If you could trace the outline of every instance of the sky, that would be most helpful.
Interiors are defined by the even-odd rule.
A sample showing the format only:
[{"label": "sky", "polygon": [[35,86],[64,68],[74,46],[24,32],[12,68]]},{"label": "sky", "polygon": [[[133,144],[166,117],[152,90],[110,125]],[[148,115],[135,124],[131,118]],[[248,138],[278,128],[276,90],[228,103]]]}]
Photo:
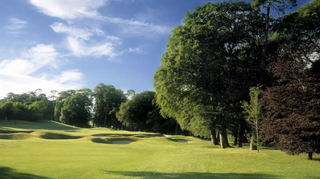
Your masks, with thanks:
[{"label": "sky", "polygon": [[[139,93],[145,90],[153,90],[153,76],[160,64],[161,55],[165,52],[170,31],[176,26],[183,25],[183,20],[187,10],[192,12],[196,6],[205,4],[207,0],[0,0],[0,99],[10,92],[17,94],[33,91],[40,88],[44,94],[49,95],[51,90],[62,91],[72,89],[89,88],[94,89],[100,82],[124,90],[132,89]],[[312,0],[297,0],[298,7]]]}]

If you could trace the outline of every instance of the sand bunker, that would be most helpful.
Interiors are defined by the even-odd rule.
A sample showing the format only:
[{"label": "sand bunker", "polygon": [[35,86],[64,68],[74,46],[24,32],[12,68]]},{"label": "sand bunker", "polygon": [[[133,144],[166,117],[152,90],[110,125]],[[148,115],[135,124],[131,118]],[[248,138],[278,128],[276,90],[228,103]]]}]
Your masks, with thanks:
[{"label": "sand bunker", "polygon": [[112,144],[129,144],[136,141],[132,140],[112,140]]},{"label": "sand bunker", "polygon": [[176,139],[173,141],[184,143],[193,143],[193,141],[190,141],[182,139]]}]

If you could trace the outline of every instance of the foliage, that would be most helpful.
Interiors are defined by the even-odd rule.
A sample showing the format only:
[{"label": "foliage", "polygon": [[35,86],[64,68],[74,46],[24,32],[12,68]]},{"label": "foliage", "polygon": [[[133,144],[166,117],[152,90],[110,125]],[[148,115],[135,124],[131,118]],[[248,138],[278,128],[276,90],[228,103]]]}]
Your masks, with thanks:
[{"label": "foliage", "polygon": [[177,119],[182,128],[192,131],[196,135],[204,136],[215,129],[219,129],[224,138],[226,138],[226,128],[234,122],[242,118],[240,101],[247,99],[249,87],[257,84],[257,73],[260,72],[259,61],[259,55],[254,55],[254,50],[261,48],[256,42],[263,29],[259,12],[252,10],[250,4],[243,2],[230,2],[207,3],[202,6],[198,6],[193,13],[187,12],[184,22],[184,25],[175,27],[168,41],[167,49],[161,59],[161,64],[154,76],[154,84],[157,94],[157,103],[161,108],[161,114],[170,117]]},{"label": "foliage", "polygon": [[258,148],[260,142],[260,138],[259,138],[261,122],[264,117],[263,111],[262,110],[262,106],[259,102],[259,98],[260,98],[263,92],[262,87],[263,86],[259,85],[255,87],[251,87],[250,90],[249,94],[250,96],[250,103],[244,101],[242,105],[244,112],[247,116],[246,115],[246,120],[251,127],[257,146]]},{"label": "foliage", "polygon": [[91,90],[87,89],[80,89],[75,94],[71,96],[66,98],[63,104],[61,111],[60,121],[67,124],[72,125],[79,127],[91,127],[89,126],[89,122],[91,119],[91,111],[92,101],[91,94]]},{"label": "foliage", "polygon": [[6,118],[10,120],[15,119],[20,120],[35,121],[45,119],[49,119],[50,111],[48,104],[48,101],[46,97],[43,93],[39,93],[42,91],[39,89],[34,92],[24,93],[20,95],[18,94],[9,93],[6,98],[2,99],[2,101],[6,101],[0,107],[0,118]]},{"label": "foliage", "polygon": [[159,132],[163,133],[168,132],[174,130],[175,126],[175,121],[171,118],[167,119],[163,118],[160,114],[160,108],[156,106],[155,101],[155,92],[151,91],[144,91],[134,95],[133,98],[124,103],[121,104],[119,112],[117,112],[117,119],[125,126],[129,129],[134,130],[150,131],[155,132]]},{"label": "foliage", "polygon": [[57,121],[59,121],[61,114],[61,110],[63,106],[64,101],[69,97],[74,95],[76,91],[74,90],[66,90],[68,91],[64,91],[60,92],[58,98],[56,99],[54,111],[54,119]]},{"label": "foliage", "polygon": [[278,13],[280,13],[280,15],[284,14],[286,9],[290,9],[296,6],[296,0],[251,0],[251,4],[255,9],[264,8],[274,8],[274,10]]},{"label": "foliage", "polygon": [[269,111],[270,117],[264,120],[263,132],[265,133],[265,139],[271,141],[280,149],[290,154],[297,154],[305,152],[320,152],[320,105],[320,78],[315,74],[306,68],[308,63],[306,59],[300,54],[291,50],[290,48],[283,47],[278,54],[277,61],[270,66],[271,71],[279,78],[279,83],[272,87],[267,88],[263,96],[263,101],[266,109]]},{"label": "foliage", "polygon": [[117,120],[116,116],[116,112],[119,111],[120,104],[126,101],[126,97],[124,93],[121,89],[116,89],[114,86],[110,85],[106,85],[102,83],[101,83],[95,87],[93,95],[94,95],[95,101],[94,108],[93,110],[95,114],[94,120],[94,124],[97,126],[111,127],[112,126],[116,128],[120,128],[121,127],[121,123]]}]

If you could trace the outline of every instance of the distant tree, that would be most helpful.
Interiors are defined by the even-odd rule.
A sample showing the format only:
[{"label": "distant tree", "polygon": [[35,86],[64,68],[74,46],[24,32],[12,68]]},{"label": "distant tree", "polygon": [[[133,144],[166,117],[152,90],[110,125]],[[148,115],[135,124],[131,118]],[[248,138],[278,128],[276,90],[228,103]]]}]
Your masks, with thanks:
[{"label": "distant tree", "polygon": [[6,102],[0,106],[1,111],[2,115],[1,118],[3,118],[12,119],[14,112],[13,102],[12,101],[8,101]]},{"label": "distant tree", "polygon": [[25,103],[18,102],[14,102],[13,105],[13,110],[14,110],[13,114],[13,118],[16,120],[21,120],[34,121],[38,119],[33,118],[32,112],[29,109],[27,104]]},{"label": "distant tree", "polygon": [[135,91],[131,89],[127,90],[127,92],[125,94],[126,97],[129,98],[133,97],[135,95]]},{"label": "distant tree", "polygon": [[57,90],[51,90],[50,93],[50,97],[49,95],[51,105],[50,106],[51,110],[50,108],[50,115],[51,113],[50,118],[52,120],[54,120],[54,110],[56,102],[56,100],[58,96],[58,94],[59,94]]},{"label": "distant tree", "polygon": [[125,126],[130,129],[135,130],[149,131],[156,132],[160,132],[164,133],[169,131],[173,129],[174,131],[175,124],[175,120],[171,119],[167,119],[163,118],[160,114],[160,108],[158,108],[155,102],[155,92],[151,91],[144,91],[134,95],[133,98],[124,103],[121,104],[119,112],[117,112],[117,119]]},{"label": "distant tree", "polygon": [[105,127],[110,127],[112,126],[116,128],[121,128],[121,123],[117,120],[116,116],[116,112],[119,111],[120,104],[126,101],[126,97],[124,93],[121,89],[116,89],[114,86],[110,85],[106,85],[102,83],[100,83],[95,87],[93,95],[95,99],[95,104],[93,110],[95,115],[94,119],[94,123],[96,126]]},{"label": "distant tree", "polygon": [[30,111],[34,120],[42,120],[47,118],[48,119],[47,117],[49,117],[48,115],[46,116],[48,107],[49,107],[48,103],[42,100],[41,101],[37,101],[32,103],[32,104],[28,106],[28,108]]},{"label": "distant tree", "polygon": [[320,153],[320,93],[320,81],[319,74],[316,74],[309,70],[307,66],[308,62],[302,55],[292,50],[288,47],[282,47],[278,55],[277,61],[273,62],[270,66],[271,71],[278,77],[279,81],[277,85],[267,88],[263,95],[262,101],[270,117],[269,117],[263,121],[264,124],[262,129],[265,139],[272,142],[279,149],[289,154],[297,154],[305,152],[309,153],[308,158],[312,159],[312,152]]},{"label": "distant tree", "polygon": [[67,124],[76,126],[81,127],[89,127],[89,122],[91,119],[91,114],[90,110],[92,106],[92,100],[87,93],[85,93],[77,92],[77,93],[73,95],[66,98],[63,104],[61,111],[60,121]]},{"label": "distant tree", "polygon": [[59,93],[59,97],[56,100],[54,112],[54,119],[57,121],[59,121],[61,114],[61,110],[63,106],[64,101],[69,97],[74,95],[77,92],[74,90],[66,90],[68,91],[63,91]]}]

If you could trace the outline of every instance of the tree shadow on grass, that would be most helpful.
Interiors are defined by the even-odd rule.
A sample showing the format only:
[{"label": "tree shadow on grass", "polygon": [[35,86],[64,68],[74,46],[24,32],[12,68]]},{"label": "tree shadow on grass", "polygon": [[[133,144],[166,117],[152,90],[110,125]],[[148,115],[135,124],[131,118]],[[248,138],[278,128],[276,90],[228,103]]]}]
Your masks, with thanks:
[{"label": "tree shadow on grass", "polygon": [[123,171],[106,171],[107,174],[119,175],[119,177],[126,177],[135,178],[135,177],[144,179],[165,178],[184,178],[182,179],[191,178],[189,179],[199,178],[203,179],[204,178],[230,178],[251,179],[255,179],[257,178],[262,179],[281,178],[283,178],[278,176],[269,174],[257,173],[250,174],[248,173],[200,173],[196,172],[176,173],[165,173],[153,172],[149,172]]},{"label": "tree shadow on grass", "polygon": [[8,167],[0,167],[0,178],[3,179],[49,179],[49,178],[36,175],[24,173],[19,173],[13,169]]},{"label": "tree shadow on grass", "polygon": [[320,158],[313,158],[311,161],[313,160],[314,161],[320,162]]}]

